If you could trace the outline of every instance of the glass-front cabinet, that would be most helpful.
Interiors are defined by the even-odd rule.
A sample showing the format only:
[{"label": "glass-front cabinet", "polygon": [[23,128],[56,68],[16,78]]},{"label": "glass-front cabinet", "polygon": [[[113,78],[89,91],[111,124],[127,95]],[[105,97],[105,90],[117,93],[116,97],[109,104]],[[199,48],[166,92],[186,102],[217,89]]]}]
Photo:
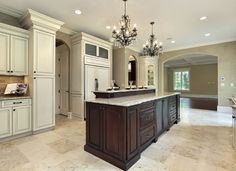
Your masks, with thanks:
[{"label": "glass-front cabinet", "polygon": [[108,59],[109,55],[109,50],[103,47],[98,46],[93,44],[87,43],[85,43],[85,54],[90,56],[99,57],[101,58]]},{"label": "glass-front cabinet", "polygon": [[154,65],[148,65],[148,71],[147,69],[148,75],[148,86],[153,86],[154,84]]}]

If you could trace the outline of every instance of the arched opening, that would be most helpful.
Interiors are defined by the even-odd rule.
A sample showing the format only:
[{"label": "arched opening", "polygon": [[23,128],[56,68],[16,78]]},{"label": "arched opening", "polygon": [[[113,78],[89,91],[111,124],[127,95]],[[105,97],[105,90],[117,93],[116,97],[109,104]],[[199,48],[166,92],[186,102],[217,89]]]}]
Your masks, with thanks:
[{"label": "arched opening", "polygon": [[190,107],[204,109],[217,110],[218,100],[218,57],[213,55],[203,54],[186,54],[184,55],[177,56],[165,61],[163,64],[163,77],[164,79],[163,84],[164,92],[181,92],[182,102],[186,105],[190,105]]},{"label": "arched opening", "polygon": [[136,56],[131,55],[129,58],[128,67],[128,81],[129,85],[131,82],[134,86],[135,85],[137,84],[137,80],[136,79],[137,75],[136,72],[137,68],[136,64],[137,66],[137,61],[135,57]]},{"label": "arched opening", "polygon": [[70,49],[68,45],[62,40],[58,39],[56,39],[56,57],[55,71],[56,75],[55,86],[55,93],[56,97],[55,106],[55,110],[56,114],[60,114],[68,116],[68,112],[70,111]]}]

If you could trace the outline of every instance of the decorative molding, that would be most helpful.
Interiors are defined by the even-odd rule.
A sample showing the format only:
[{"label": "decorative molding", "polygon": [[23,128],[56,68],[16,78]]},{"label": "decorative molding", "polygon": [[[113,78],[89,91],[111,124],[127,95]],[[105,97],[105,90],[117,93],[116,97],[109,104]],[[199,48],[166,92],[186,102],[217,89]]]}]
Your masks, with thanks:
[{"label": "decorative molding", "polygon": [[112,45],[112,43],[107,41],[94,36],[88,34],[83,32],[79,32],[81,33],[78,33],[72,36],[72,45],[75,44],[76,44],[81,41],[83,40],[86,41],[99,45],[103,46],[105,45],[110,48]]},{"label": "decorative molding", "polygon": [[59,30],[64,23],[65,22],[60,21],[45,15],[37,12],[31,9],[28,9],[25,15],[21,18],[20,22],[22,26],[23,27],[28,29],[33,27],[36,28],[36,27],[40,29],[41,28],[47,29],[55,32]]},{"label": "decorative molding", "polygon": [[0,31],[6,33],[18,36],[25,37],[29,37],[29,31],[21,28],[15,27],[7,24],[1,23],[0,24]]},{"label": "decorative molding", "polygon": [[9,7],[2,4],[0,4],[0,12],[16,18],[21,18],[23,16],[23,12],[15,9],[13,9]]},{"label": "decorative molding", "polygon": [[163,53],[168,52],[174,51],[187,49],[199,47],[212,45],[224,43],[236,41],[236,36],[235,38],[227,39],[218,41],[214,41],[206,43],[202,43],[189,46],[185,46],[177,48],[168,49],[165,51],[164,49]]},{"label": "decorative molding", "polygon": [[67,28],[63,26],[57,31],[70,35],[74,35],[78,33],[78,32],[75,31],[71,29]]},{"label": "decorative molding", "polygon": [[233,110],[232,111],[232,107],[224,106],[219,106],[218,104],[217,108],[217,112],[224,113],[232,114]]}]

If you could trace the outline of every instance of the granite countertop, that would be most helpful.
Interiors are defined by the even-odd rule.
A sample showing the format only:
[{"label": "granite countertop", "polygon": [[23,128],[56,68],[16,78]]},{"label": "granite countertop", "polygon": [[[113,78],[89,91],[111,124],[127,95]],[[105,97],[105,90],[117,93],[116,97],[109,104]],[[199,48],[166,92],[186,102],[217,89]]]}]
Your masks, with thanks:
[{"label": "granite countertop", "polygon": [[28,95],[20,96],[12,95],[8,95],[0,94],[0,101],[7,100],[12,100],[25,99],[29,99],[30,97],[30,99],[32,98]]},{"label": "granite countertop", "polygon": [[155,90],[155,88],[148,88],[144,89],[146,88],[140,89],[136,88],[138,89],[126,89],[118,90],[104,91],[92,91],[95,93],[116,93],[125,92],[129,92],[132,91],[130,92],[135,91],[144,91],[151,90]]},{"label": "granite countertop", "polygon": [[172,93],[168,92],[170,93],[165,93],[161,94],[155,93],[140,95],[129,96],[125,97],[111,98],[105,99],[107,98],[99,98],[88,100],[86,100],[86,102],[90,102],[102,104],[106,104],[118,106],[122,106],[127,107],[140,104],[146,102],[163,98],[171,96],[181,94],[179,93]]}]

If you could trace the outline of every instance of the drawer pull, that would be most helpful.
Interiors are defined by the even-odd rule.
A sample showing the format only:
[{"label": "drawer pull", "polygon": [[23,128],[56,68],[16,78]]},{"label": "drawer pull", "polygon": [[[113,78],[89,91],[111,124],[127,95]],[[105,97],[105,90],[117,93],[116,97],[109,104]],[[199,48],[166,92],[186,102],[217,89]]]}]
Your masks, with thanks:
[{"label": "drawer pull", "polygon": [[13,104],[21,104],[23,102],[13,102]]},{"label": "drawer pull", "polygon": [[13,109],[13,111],[16,111],[16,109]]}]

